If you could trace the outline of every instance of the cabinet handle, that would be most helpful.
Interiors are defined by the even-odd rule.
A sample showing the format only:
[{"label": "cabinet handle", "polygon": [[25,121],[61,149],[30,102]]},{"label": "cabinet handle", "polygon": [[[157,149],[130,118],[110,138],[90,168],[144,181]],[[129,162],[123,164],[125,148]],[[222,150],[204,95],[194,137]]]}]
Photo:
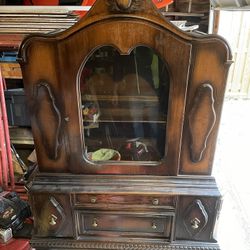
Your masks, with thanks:
[{"label": "cabinet handle", "polygon": [[156,230],[157,229],[157,225],[154,221],[152,224],[152,229]]},{"label": "cabinet handle", "polygon": [[200,225],[201,221],[197,218],[193,218],[195,219],[191,220],[191,227],[194,229],[198,229]]},{"label": "cabinet handle", "polygon": [[98,224],[97,219],[94,219],[92,225],[92,226],[96,228],[97,226],[98,228]]},{"label": "cabinet handle", "polygon": [[96,197],[92,197],[90,200],[90,201],[92,204],[96,203],[97,199]]},{"label": "cabinet handle", "polygon": [[153,205],[157,206],[158,204],[159,206],[159,199],[153,199],[153,202],[152,200]]},{"label": "cabinet handle", "polygon": [[50,215],[49,219],[49,223],[51,226],[55,226],[57,224],[56,220],[57,222],[57,217],[53,214],[51,215]]}]

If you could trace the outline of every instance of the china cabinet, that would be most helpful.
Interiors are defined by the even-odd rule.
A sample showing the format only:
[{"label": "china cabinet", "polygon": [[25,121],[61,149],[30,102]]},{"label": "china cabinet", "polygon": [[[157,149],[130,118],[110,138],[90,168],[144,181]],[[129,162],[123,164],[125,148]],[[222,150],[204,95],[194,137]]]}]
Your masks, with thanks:
[{"label": "china cabinet", "polygon": [[221,205],[221,196],[211,172],[227,74],[231,60],[230,50],[226,42],[218,36],[201,36],[185,33],[166,21],[158,12],[151,1],[133,0],[98,0],[87,15],[71,28],[61,33],[48,35],[32,35],[24,40],[20,49],[19,56],[30,113],[39,170],[33,181],[29,194],[35,221],[32,246],[38,249],[172,249],[220,249],[213,234]]}]

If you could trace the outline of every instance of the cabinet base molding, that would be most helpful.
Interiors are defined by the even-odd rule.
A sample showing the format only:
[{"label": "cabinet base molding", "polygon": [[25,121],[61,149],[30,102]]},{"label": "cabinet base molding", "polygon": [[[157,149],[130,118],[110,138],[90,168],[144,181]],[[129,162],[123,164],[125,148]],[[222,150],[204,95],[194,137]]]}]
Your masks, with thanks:
[{"label": "cabinet base molding", "polygon": [[181,241],[177,241],[173,243],[168,243],[164,242],[160,243],[135,242],[114,242],[106,241],[108,242],[96,241],[80,241],[57,239],[58,240],[38,239],[32,239],[31,242],[32,247],[36,248],[36,250],[56,250],[62,249],[66,250],[77,249],[84,249],[89,250],[93,249],[98,250],[98,249],[109,250],[220,250],[219,244],[214,243],[195,242]]}]

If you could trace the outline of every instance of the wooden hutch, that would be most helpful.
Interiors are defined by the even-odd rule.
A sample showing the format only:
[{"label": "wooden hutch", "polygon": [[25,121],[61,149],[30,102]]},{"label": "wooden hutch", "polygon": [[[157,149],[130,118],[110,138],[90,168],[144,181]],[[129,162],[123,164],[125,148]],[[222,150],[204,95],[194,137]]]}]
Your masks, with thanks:
[{"label": "wooden hutch", "polygon": [[167,21],[158,12],[150,0],[98,0],[87,15],[72,27],[61,33],[52,35],[32,35],[23,41],[19,56],[31,118],[31,122],[38,161],[39,173],[35,176],[29,194],[35,221],[34,232],[31,245],[38,250],[46,249],[127,249],[146,250],[181,249],[218,250],[219,246],[214,236],[214,231],[221,204],[221,195],[211,174],[227,74],[232,57],[227,43],[219,36],[203,36],[184,33]]}]

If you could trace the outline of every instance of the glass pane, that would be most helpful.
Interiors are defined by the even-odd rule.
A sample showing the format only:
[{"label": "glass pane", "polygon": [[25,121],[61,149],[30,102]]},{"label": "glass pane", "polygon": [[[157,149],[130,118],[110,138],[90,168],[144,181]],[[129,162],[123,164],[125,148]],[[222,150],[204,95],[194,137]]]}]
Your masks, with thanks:
[{"label": "glass pane", "polygon": [[80,86],[82,101],[82,112],[84,131],[85,153],[89,160],[96,161],[159,161],[165,156],[166,130],[166,126],[168,105],[169,75],[165,63],[155,54],[153,50],[142,46],[133,50],[130,55],[120,55],[118,51],[112,47],[103,47],[95,52],[86,63],[81,75]]}]

